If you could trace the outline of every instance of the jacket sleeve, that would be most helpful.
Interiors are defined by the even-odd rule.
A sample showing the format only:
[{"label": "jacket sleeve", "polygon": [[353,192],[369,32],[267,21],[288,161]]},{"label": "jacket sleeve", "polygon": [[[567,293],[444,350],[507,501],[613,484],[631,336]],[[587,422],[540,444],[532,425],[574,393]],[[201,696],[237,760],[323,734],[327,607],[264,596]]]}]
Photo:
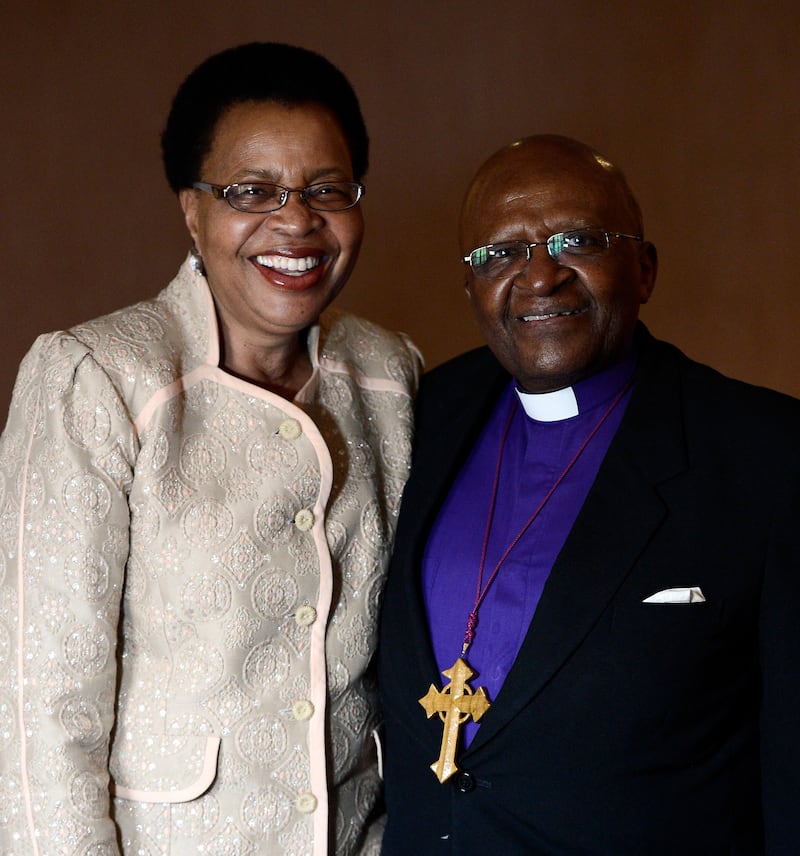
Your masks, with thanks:
[{"label": "jacket sleeve", "polygon": [[39,338],[22,364],[14,391],[8,422],[0,443],[0,495],[2,556],[0,570],[0,646],[7,659],[0,669],[3,727],[0,732],[0,800],[7,823],[0,823],[0,852],[5,854],[118,853],[116,830],[109,811],[108,746],[114,719],[117,629],[128,548],[129,510],[127,496],[137,444],[133,423],[114,384],[86,346],[64,333]]},{"label": "jacket sleeve", "polygon": [[796,532],[800,515],[800,483],[797,479],[797,470],[790,469],[791,481],[788,494],[772,497],[775,511],[767,549],[759,628],[762,681],[762,694],[760,723],[762,795],[766,852],[770,856],[789,856],[796,853],[800,836],[800,814],[797,809],[800,796],[800,734],[797,729],[800,712],[800,623],[797,612],[800,601],[800,541]]}]

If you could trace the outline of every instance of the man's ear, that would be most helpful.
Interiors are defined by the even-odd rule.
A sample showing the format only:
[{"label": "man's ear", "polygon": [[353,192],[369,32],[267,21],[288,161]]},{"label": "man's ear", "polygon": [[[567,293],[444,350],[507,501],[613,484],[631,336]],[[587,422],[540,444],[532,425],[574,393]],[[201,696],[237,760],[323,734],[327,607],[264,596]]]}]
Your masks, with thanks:
[{"label": "man's ear", "polygon": [[655,287],[658,265],[658,257],[655,245],[648,241],[644,241],[640,249],[639,260],[641,273],[640,286],[640,300],[641,304],[646,304],[649,300]]}]

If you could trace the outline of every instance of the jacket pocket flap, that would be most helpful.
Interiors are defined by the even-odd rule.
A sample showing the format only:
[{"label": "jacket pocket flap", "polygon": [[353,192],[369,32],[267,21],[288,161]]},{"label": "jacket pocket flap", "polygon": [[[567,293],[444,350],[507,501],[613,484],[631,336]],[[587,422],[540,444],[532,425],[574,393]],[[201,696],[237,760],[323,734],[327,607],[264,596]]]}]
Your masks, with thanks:
[{"label": "jacket pocket flap", "polygon": [[182,739],[176,751],[174,741],[162,737],[141,739],[141,746],[131,751],[112,751],[110,766],[112,778],[110,787],[113,797],[148,803],[171,803],[188,802],[201,796],[211,786],[216,776],[220,737],[197,736]]}]

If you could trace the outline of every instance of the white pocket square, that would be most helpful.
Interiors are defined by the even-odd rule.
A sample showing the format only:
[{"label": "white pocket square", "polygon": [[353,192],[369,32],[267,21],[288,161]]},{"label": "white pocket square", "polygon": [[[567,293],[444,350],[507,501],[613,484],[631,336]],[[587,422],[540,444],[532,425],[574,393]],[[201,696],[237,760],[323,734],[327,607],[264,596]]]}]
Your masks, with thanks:
[{"label": "white pocket square", "polygon": [[706,599],[698,585],[691,587],[666,589],[658,592],[646,598],[641,602],[645,603],[677,604],[705,602]]}]

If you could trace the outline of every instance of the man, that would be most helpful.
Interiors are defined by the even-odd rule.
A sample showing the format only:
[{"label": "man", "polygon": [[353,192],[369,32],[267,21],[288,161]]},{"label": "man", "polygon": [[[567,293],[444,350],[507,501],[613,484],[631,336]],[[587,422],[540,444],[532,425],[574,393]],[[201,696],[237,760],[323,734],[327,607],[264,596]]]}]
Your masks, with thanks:
[{"label": "man", "polygon": [[413,474],[406,488],[384,605],[379,667],[386,722],[386,854],[597,854],[623,856],[800,853],[800,755],[796,730],[800,717],[800,553],[796,532],[800,511],[800,401],[722,377],[652,337],[638,321],[639,308],[653,294],[657,251],[643,236],[641,213],[620,170],[585,145],[559,136],[525,138],[497,153],[480,169],[465,198],[460,227],[469,301],[488,344],[429,373],[420,394]]}]

